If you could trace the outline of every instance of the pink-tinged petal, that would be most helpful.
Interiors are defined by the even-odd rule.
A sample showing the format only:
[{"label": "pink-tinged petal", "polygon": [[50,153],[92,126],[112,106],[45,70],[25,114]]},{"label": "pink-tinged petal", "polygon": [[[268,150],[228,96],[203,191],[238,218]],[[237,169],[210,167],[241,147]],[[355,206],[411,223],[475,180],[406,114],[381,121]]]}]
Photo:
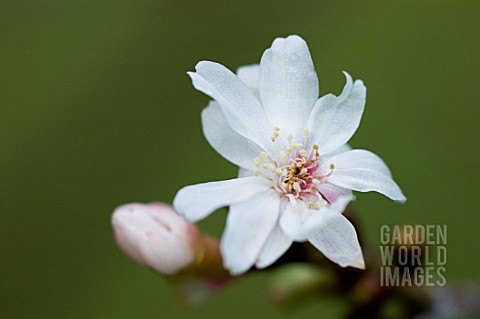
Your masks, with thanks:
[{"label": "pink-tinged petal", "polygon": [[208,95],[218,102],[226,119],[230,126],[234,131],[257,144],[267,151],[271,147],[271,143],[270,139],[273,129],[260,103],[254,94],[242,80],[229,70],[220,64],[208,61],[201,61],[196,66],[196,72],[188,72],[194,86],[198,90]]},{"label": "pink-tinged petal", "polygon": [[255,263],[255,266],[260,269],[266,268],[272,264],[280,257],[286,252],[293,242],[291,238],[284,234],[284,233],[278,223],[271,232],[264,245]]},{"label": "pink-tinged petal", "polygon": [[221,252],[224,259],[224,267],[229,270],[232,275],[239,275],[251,268],[263,247],[267,238],[278,220],[280,201],[279,194],[272,190],[269,190],[255,195],[248,200],[240,203],[231,205],[227,219],[226,227],[221,240]]},{"label": "pink-tinged petal", "polygon": [[189,220],[193,222],[199,221],[207,216],[216,209],[229,205],[238,203],[246,200],[258,193],[263,192],[272,187],[271,184],[264,177],[247,177],[215,182],[204,183],[195,185],[187,186],[179,190],[174,198],[173,205],[176,211],[184,216]]},{"label": "pink-tinged petal", "polygon": [[319,185],[317,187],[318,190],[322,195],[329,203],[333,203],[340,197],[346,196],[350,196],[352,195],[352,191],[351,190],[340,187],[327,182]]},{"label": "pink-tinged petal", "polygon": [[287,137],[290,133],[297,136],[302,133],[309,115],[319,96],[319,87],[318,80],[310,54],[308,47],[304,40],[297,36],[293,35],[286,38],[279,38],[275,39],[270,49],[267,49],[263,54],[260,65],[260,94],[263,106],[272,124],[280,128],[280,133]]},{"label": "pink-tinged petal", "polygon": [[393,181],[389,170],[385,163],[377,156],[369,151],[361,150],[354,150],[339,154],[329,160],[336,166],[333,170],[332,175],[328,178],[328,182],[344,188],[362,192],[376,191],[398,202],[405,202],[406,199],[398,185]]},{"label": "pink-tinged petal", "polygon": [[342,215],[334,212],[333,212],[325,214],[322,222],[315,231],[311,233],[308,239],[313,246],[314,246],[328,258],[342,267],[346,267],[349,266],[361,269],[365,269],[365,265],[361,249],[354,226]]},{"label": "pink-tinged petal", "polygon": [[253,159],[259,155],[262,150],[254,143],[236,132],[231,128],[222,112],[219,104],[212,100],[207,107],[202,112],[202,123],[204,135],[210,144],[218,153],[231,162],[241,167],[252,170],[256,168],[253,163]]},{"label": "pink-tinged petal", "polygon": [[260,65],[258,64],[254,64],[250,65],[242,66],[238,68],[236,73],[239,78],[255,93],[258,93],[259,85],[259,79]]},{"label": "pink-tinged petal", "polygon": [[147,266],[159,273],[167,275],[171,275],[185,268],[193,261],[194,257],[192,245],[200,236],[197,228],[180,216],[168,205],[159,203],[146,205],[142,204],[128,204],[118,207],[114,212],[112,216],[112,224],[116,241],[120,249],[126,254],[139,263]]},{"label": "pink-tinged petal", "polygon": [[347,82],[340,96],[337,97],[331,94],[321,97],[314,106],[307,123],[307,128],[311,134],[309,140],[311,145],[318,144],[320,155],[325,155],[337,149],[344,144],[352,137],[359,125],[364,108],[366,99],[366,89],[362,81],[358,80],[353,83],[352,78],[344,71]]}]

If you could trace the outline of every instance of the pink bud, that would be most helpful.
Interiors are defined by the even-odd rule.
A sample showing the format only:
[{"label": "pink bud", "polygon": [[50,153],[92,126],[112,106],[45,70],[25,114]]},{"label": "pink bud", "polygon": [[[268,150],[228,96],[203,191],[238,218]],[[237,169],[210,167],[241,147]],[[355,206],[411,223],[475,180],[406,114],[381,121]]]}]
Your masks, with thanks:
[{"label": "pink bud", "polygon": [[192,248],[200,235],[196,226],[190,223],[176,213],[169,205],[160,203],[145,204],[134,203],[123,205],[117,208],[112,215],[112,223],[116,241],[121,250],[136,261],[151,268],[155,271],[167,275],[173,275],[191,264],[194,260],[194,254]]}]

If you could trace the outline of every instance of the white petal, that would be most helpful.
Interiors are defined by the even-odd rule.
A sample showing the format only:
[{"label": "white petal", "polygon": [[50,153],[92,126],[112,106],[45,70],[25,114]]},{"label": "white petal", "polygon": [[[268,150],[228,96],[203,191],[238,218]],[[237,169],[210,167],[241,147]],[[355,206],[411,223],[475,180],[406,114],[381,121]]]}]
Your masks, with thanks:
[{"label": "white petal", "polygon": [[247,177],[221,181],[187,186],[179,190],[174,198],[173,205],[176,211],[184,216],[191,221],[195,222],[204,218],[216,209],[232,204],[244,201],[256,194],[271,188],[271,184],[263,177]]},{"label": "white petal", "polygon": [[362,81],[358,80],[353,83],[351,77],[344,71],[347,81],[342,93],[339,97],[330,94],[324,96],[318,100],[307,122],[307,128],[311,133],[309,141],[313,144],[318,144],[320,154],[327,154],[335,150],[347,142],[352,137],[359,125],[362,114],[364,109],[366,97],[366,89]]},{"label": "white petal", "polygon": [[240,167],[238,173],[238,178],[240,178],[252,176],[254,175],[254,171],[242,168],[243,167]]},{"label": "white petal", "polygon": [[356,268],[365,269],[365,265],[361,249],[354,226],[342,215],[337,213],[332,213],[330,214],[326,214],[323,222],[319,228],[308,237],[309,241],[321,252],[328,258],[342,267],[352,266]]},{"label": "white petal", "polygon": [[344,152],[335,154],[336,155],[329,158],[329,162],[332,162],[336,168],[354,168],[359,167],[366,168],[378,171],[384,175],[391,177],[391,173],[389,169],[383,160],[377,155],[367,150],[355,149]]},{"label": "white petal", "polygon": [[271,232],[264,245],[255,263],[255,266],[260,269],[268,267],[272,264],[280,257],[286,252],[293,242],[287,235],[285,235],[278,223]]},{"label": "white petal", "polygon": [[343,213],[347,206],[354,198],[351,193],[339,197],[331,204],[324,207],[319,210],[313,211],[315,213],[310,216],[307,224],[306,222],[303,228],[303,232],[307,235],[305,236],[308,237],[314,232],[321,228],[325,222],[331,215],[339,215]]},{"label": "white petal", "polygon": [[218,102],[231,128],[239,134],[254,142],[267,151],[270,147],[271,142],[270,139],[273,129],[259,101],[245,83],[229,70],[220,64],[208,61],[201,61],[196,66],[196,72],[188,72],[194,86],[198,90],[208,95]]},{"label": "white petal", "polygon": [[253,91],[258,91],[259,85],[259,79],[260,65],[258,64],[251,64],[253,65],[249,65],[243,66],[238,68],[236,73],[239,78]]},{"label": "white petal", "polygon": [[348,204],[353,198],[350,194],[344,196],[338,197],[336,201],[329,205],[327,205],[320,209],[308,209],[305,204],[301,202],[297,202],[297,205],[291,203],[287,206],[280,219],[280,226],[285,234],[296,241],[303,241],[307,240],[311,233],[316,230],[317,227],[322,224],[324,216],[333,213],[341,214],[345,209]]},{"label": "white petal", "polygon": [[227,219],[226,227],[221,240],[221,251],[225,268],[229,270],[231,274],[238,275],[248,270],[253,265],[259,254],[267,238],[277,221],[279,213],[280,200],[277,191],[269,190],[264,192],[257,194],[248,200],[240,203],[231,205]]},{"label": "white petal", "polygon": [[276,38],[270,49],[266,50],[262,57],[260,67],[260,94],[264,108],[272,124],[280,128],[280,134],[285,133],[287,137],[290,134],[297,136],[302,133],[309,115],[319,96],[318,80],[310,54],[307,45],[304,40],[297,36],[290,36],[287,38]]},{"label": "white petal", "polygon": [[253,163],[253,159],[259,155],[261,150],[256,144],[235,132],[229,125],[218,103],[212,100],[207,107],[202,112],[202,123],[204,135],[210,144],[218,153],[231,162],[241,167],[249,169],[256,169]]},{"label": "white petal", "polygon": [[286,235],[296,241],[304,241],[307,239],[307,235],[304,231],[304,226],[308,219],[315,211],[309,210],[300,202],[296,204],[289,203],[280,218],[279,223],[282,230]]},{"label": "white petal", "polygon": [[369,151],[361,150],[354,150],[339,154],[329,159],[335,166],[332,175],[328,178],[328,182],[344,188],[350,189],[361,192],[376,191],[398,202],[405,202],[406,199],[398,185],[392,179],[389,169],[379,157]]},{"label": "white petal", "polygon": [[329,159],[334,156],[338,154],[346,152],[352,150],[352,147],[348,144],[344,144],[335,150],[331,152],[330,152],[326,155],[321,157],[321,160]]}]

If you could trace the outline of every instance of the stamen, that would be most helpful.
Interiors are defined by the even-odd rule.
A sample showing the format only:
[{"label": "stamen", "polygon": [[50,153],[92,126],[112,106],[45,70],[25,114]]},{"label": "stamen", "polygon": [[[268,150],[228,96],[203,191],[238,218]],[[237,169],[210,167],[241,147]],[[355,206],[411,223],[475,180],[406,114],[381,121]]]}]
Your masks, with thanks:
[{"label": "stamen", "polygon": [[309,136],[310,134],[309,130],[306,128],[303,130],[303,135],[305,138]]},{"label": "stamen", "polygon": [[263,166],[262,167],[269,170],[269,171],[274,172],[276,171],[276,167],[273,164],[269,163],[267,164],[263,164]]},{"label": "stamen", "polygon": [[276,137],[277,139],[279,135],[278,131],[281,130],[277,127],[274,127],[274,131],[273,131],[271,139],[273,143],[274,141],[275,143]]},{"label": "stamen", "polygon": [[300,194],[301,190],[300,186],[298,182],[294,182],[293,185],[293,187],[298,194],[299,192]]},{"label": "stamen", "polygon": [[299,154],[304,157],[306,157],[308,154],[306,150],[303,149],[299,151]]},{"label": "stamen", "polygon": [[314,144],[313,147],[313,148],[315,151],[315,156],[318,160],[319,156],[319,153],[318,149],[319,149],[318,145]]}]

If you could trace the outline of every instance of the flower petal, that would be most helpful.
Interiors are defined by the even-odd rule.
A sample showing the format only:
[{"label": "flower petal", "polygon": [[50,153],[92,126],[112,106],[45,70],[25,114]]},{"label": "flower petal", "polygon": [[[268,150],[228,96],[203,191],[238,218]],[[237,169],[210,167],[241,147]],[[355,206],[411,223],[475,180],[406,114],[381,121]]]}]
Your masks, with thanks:
[{"label": "flower petal", "polygon": [[326,200],[330,203],[334,203],[339,197],[348,196],[352,196],[352,192],[350,189],[346,189],[332,184],[327,182],[328,183],[323,183],[317,186],[318,191],[319,191]]},{"label": "flower petal", "polygon": [[254,175],[254,171],[242,168],[243,167],[240,167],[238,173],[238,178],[240,178],[252,176]]},{"label": "flower petal", "polygon": [[267,49],[262,56],[260,67],[260,94],[263,106],[272,124],[280,128],[282,133],[285,132],[286,136],[290,134],[297,136],[302,132],[309,115],[319,96],[318,80],[310,54],[308,47],[304,40],[297,36],[290,36],[286,38],[276,38],[270,49]]},{"label": "flower petal", "polygon": [[255,263],[255,266],[260,269],[266,268],[272,264],[280,257],[286,252],[293,242],[282,230],[278,223],[271,232],[266,241]]},{"label": "flower petal", "polygon": [[239,134],[254,142],[267,151],[270,147],[271,142],[270,139],[273,129],[259,101],[245,83],[229,70],[223,66],[217,63],[208,61],[201,61],[196,66],[196,72],[188,72],[194,86],[198,90],[208,95],[218,102],[231,128]]},{"label": "flower petal", "polygon": [[361,192],[376,191],[398,202],[405,202],[406,199],[398,185],[393,181],[389,170],[385,163],[376,155],[366,150],[353,150],[333,156],[330,160],[335,166],[332,175],[328,178],[328,182],[344,188],[350,189]]},{"label": "flower petal", "polygon": [[235,132],[229,125],[224,115],[221,110],[220,106],[216,101],[211,101],[207,107],[202,112],[202,123],[204,135],[210,144],[218,153],[231,162],[241,167],[252,170],[256,168],[253,163],[253,159],[260,154],[261,150],[256,144]]},{"label": "flower petal", "polygon": [[355,149],[344,152],[335,154],[335,156],[329,158],[329,162],[331,162],[338,168],[361,167],[370,169],[375,170],[387,176],[391,177],[392,175],[389,169],[383,160],[377,155],[367,150]]},{"label": "flower petal", "polygon": [[259,79],[260,65],[258,64],[251,64],[253,65],[248,65],[242,66],[238,68],[236,73],[239,78],[253,91],[257,91],[258,93],[259,85]]},{"label": "flower petal", "polygon": [[282,230],[286,235],[296,241],[304,241],[307,239],[307,235],[304,230],[304,227],[311,215],[319,211],[311,210],[307,209],[300,201],[296,203],[289,203],[280,218],[279,223]]},{"label": "flower petal", "polygon": [[340,197],[331,204],[329,204],[319,209],[308,209],[302,202],[290,203],[286,208],[280,219],[280,225],[284,233],[296,241],[303,241],[307,240],[309,236],[318,226],[322,224],[324,216],[328,215],[332,213],[341,214],[345,209],[348,204],[353,198],[351,194],[349,194]]},{"label": "flower petal", "polygon": [[231,205],[227,219],[226,227],[221,240],[221,251],[225,268],[229,270],[231,274],[238,275],[248,270],[253,265],[259,254],[266,240],[277,221],[279,213],[280,199],[277,192],[273,190],[269,190],[255,195],[248,200],[240,203]]},{"label": "flower petal", "polygon": [[346,267],[349,266],[361,269],[365,269],[365,265],[361,249],[354,226],[341,214],[332,212],[324,216],[323,221],[319,228],[310,235],[308,239],[311,243],[314,246],[328,258],[342,267]]},{"label": "flower petal", "polygon": [[187,186],[179,190],[174,198],[173,205],[176,211],[184,216],[189,220],[193,222],[199,221],[207,216],[216,209],[229,205],[244,201],[256,194],[271,188],[271,184],[267,180],[262,177],[247,177],[215,182],[204,183],[195,185]]},{"label": "flower petal", "polygon": [[121,250],[136,261],[162,274],[171,275],[187,267],[194,259],[194,255],[191,243],[198,241],[200,235],[195,225],[189,223],[175,212],[172,207],[166,204],[158,203],[146,204],[133,203],[119,206],[112,215],[112,224],[114,231],[116,241]]},{"label": "flower petal", "polygon": [[347,142],[352,137],[359,125],[362,114],[364,109],[366,97],[366,89],[362,81],[358,80],[352,83],[352,79],[348,73],[344,72],[347,82],[340,96],[337,97],[331,94],[326,95],[319,99],[312,111],[307,123],[307,128],[311,134],[309,139],[310,143],[318,145],[320,154],[327,154],[335,150]]}]

